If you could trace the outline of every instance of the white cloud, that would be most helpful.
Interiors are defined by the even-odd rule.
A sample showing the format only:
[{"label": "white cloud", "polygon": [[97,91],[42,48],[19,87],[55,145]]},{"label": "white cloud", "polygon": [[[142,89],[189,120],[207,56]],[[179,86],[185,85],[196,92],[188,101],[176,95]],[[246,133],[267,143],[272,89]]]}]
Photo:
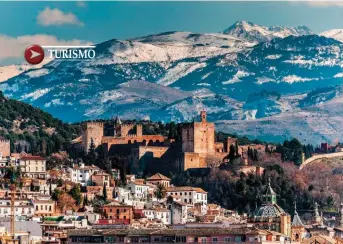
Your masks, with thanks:
[{"label": "white cloud", "polygon": [[308,4],[312,6],[322,7],[333,6],[343,7],[343,1],[322,1],[310,0],[307,0],[303,1],[298,1],[301,2]]},{"label": "white cloud", "polygon": [[77,6],[83,8],[87,7],[87,4],[83,1],[77,1],[76,4]]},{"label": "white cloud", "polygon": [[23,60],[23,55],[26,48],[32,44],[43,45],[49,45],[51,46],[56,45],[91,45],[92,43],[88,41],[80,40],[76,39],[68,40],[59,39],[52,35],[39,34],[35,35],[26,35],[22,36],[14,37],[9,36],[0,34],[0,46],[6,48],[2,48],[0,54],[0,62],[9,59],[14,60],[19,58]]},{"label": "white cloud", "polygon": [[37,20],[38,24],[45,26],[58,25],[75,25],[82,26],[85,24],[77,18],[77,16],[72,13],[65,13],[60,10],[56,8],[55,9],[51,9],[48,7],[42,11],[38,13]]}]

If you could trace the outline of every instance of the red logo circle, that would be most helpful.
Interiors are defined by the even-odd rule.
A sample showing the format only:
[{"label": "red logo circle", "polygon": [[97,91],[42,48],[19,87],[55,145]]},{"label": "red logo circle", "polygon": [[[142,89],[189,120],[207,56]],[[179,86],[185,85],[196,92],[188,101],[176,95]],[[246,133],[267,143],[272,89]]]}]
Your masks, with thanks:
[{"label": "red logo circle", "polygon": [[38,64],[42,62],[44,58],[44,51],[42,47],[38,45],[32,45],[28,47],[27,47],[24,54],[25,60],[30,64],[34,65]]}]

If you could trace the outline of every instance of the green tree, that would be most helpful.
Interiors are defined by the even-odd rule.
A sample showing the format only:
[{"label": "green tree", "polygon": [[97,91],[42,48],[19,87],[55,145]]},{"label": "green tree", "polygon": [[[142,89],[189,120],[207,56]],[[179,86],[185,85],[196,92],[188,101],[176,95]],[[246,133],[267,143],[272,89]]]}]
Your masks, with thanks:
[{"label": "green tree", "polygon": [[229,153],[228,157],[231,163],[235,158],[235,149],[234,145],[231,144],[229,148]]},{"label": "green tree", "polygon": [[235,145],[235,156],[238,157],[239,155],[239,151],[238,140],[236,140]]},{"label": "green tree", "polygon": [[103,189],[103,197],[104,201],[107,201],[108,196],[107,195],[107,188],[105,183],[104,182]]},{"label": "green tree", "polygon": [[72,198],[76,200],[76,204],[79,206],[81,204],[82,200],[82,196],[80,186],[81,185],[77,184],[70,190],[69,194],[70,194]]},{"label": "green tree", "polygon": [[158,184],[156,190],[154,192],[154,196],[159,200],[163,199],[166,195],[166,191],[165,187],[161,184]]},{"label": "green tree", "polygon": [[60,189],[56,188],[55,188],[52,194],[52,199],[56,201],[57,201],[58,198],[61,193],[62,195],[62,191]]},{"label": "green tree", "polygon": [[88,163],[93,164],[95,163],[96,159],[96,149],[95,144],[93,138],[91,138],[90,148],[89,148],[87,156]]}]

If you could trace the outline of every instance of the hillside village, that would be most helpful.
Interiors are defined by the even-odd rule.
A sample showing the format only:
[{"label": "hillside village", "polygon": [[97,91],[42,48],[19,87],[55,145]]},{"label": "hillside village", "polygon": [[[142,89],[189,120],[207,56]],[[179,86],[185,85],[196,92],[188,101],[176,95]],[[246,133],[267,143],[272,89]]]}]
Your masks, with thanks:
[{"label": "hillside village", "polygon": [[[184,123],[177,127],[181,138],[166,137],[162,135],[144,135],[140,123],[123,123],[118,116],[114,121],[114,127],[108,132],[102,122],[86,122],[81,136],[74,139],[69,145],[69,154],[84,155],[84,162],[75,160],[70,165],[62,164],[50,168],[45,157],[25,152],[11,152],[11,143],[7,140],[0,140],[1,205],[0,210],[0,238],[5,243],[45,243],[134,243],[138,242],[159,243],[185,242],[190,243],[206,242],[215,243],[245,242],[250,243],[334,243],[343,237],[343,204],[335,215],[324,215],[320,205],[315,203],[313,209],[305,210],[311,213],[310,217],[303,221],[297,211],[297,199],[288,204],[294,206],[294,211],[288,212],[281,207],[278,202],[280,197],[272,186],[276,179],[269,173],[270,167],[264,167],[257,163],[256,158],[266,151],[272,152],[277,149],[272,145],[267,146],[260,144],[239,145],[237,139],[229,137],[219,142],[216,137],[214,123],[207,121],[206,112],[202,111],[199,118],[189,123]],[[226,165],[233,172],[241,177],[247,176],[262,180],[259,188],[262,193],[261,199],[254,199],[256,207],[253,211],[241,211],[226,208],[210,200],[211,193],[200,187],[184,184],[174,185],[169,175],[180,176],[185,173],[195,175],[213,171]],[[103,164],[95,163],[100,154],[104,157]],[[322,144],[322,150],[329,149],[328,145]],[[126,173],[129,168],[130,174]]]}]

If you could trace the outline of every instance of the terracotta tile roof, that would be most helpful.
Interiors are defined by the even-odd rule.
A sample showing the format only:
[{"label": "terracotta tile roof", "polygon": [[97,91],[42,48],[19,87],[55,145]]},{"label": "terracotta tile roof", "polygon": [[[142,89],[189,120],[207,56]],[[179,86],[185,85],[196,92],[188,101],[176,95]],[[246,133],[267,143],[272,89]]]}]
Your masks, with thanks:
[{"label": "terracotta tile roof", "polygon": [[157,180],[166,180],[170,181],[171,179],[159,173],[157,173],[152,176],[148,178],[146,179],[148,180],[152,180],[150,181]]},{"label": "terracotta tile roof", "polygon": [[251,228],[243,227],[241,228],[166,228],[162,229],[160,228],[156,229],[152,228],[146,229],[142,228],[138,229],[132,228],[126,228],[104,229],[101,230],[97,229],[83,230],[79,229],[79,230],[76,229],[68,230],[68,236],[83,236],[102,235],[106,236],[117,235],[133,236],[144,235],[168,235],[172,236],[177,235],[182,235],[186,236],[190,235],[197,236],[207,236],[224,234],[231,235],[266,235],[270,234],[266,231],[257,229],[258,228]]},{"label": "terracotta tile roof", "polygon": [[176,192],[183,191],[195,191],[199,193],[208,193],[201,188],[186,186],[180,186],[178,187],[168,187],[166,188],[167,192],[174,192],[178,191]]},{"label": "terracotta tile roof", "polygon": [[73,168],[73,169],[77,169],[92,170],[99,170],[101,169],[96,166],[93,166],[95,165],[81,167],[77,165],[76,164]]},{"label": "terracotta tile roof", "polygon": [[44,160],[46,159],[40,156],[25,156],[20,159],[22,160]]}]

